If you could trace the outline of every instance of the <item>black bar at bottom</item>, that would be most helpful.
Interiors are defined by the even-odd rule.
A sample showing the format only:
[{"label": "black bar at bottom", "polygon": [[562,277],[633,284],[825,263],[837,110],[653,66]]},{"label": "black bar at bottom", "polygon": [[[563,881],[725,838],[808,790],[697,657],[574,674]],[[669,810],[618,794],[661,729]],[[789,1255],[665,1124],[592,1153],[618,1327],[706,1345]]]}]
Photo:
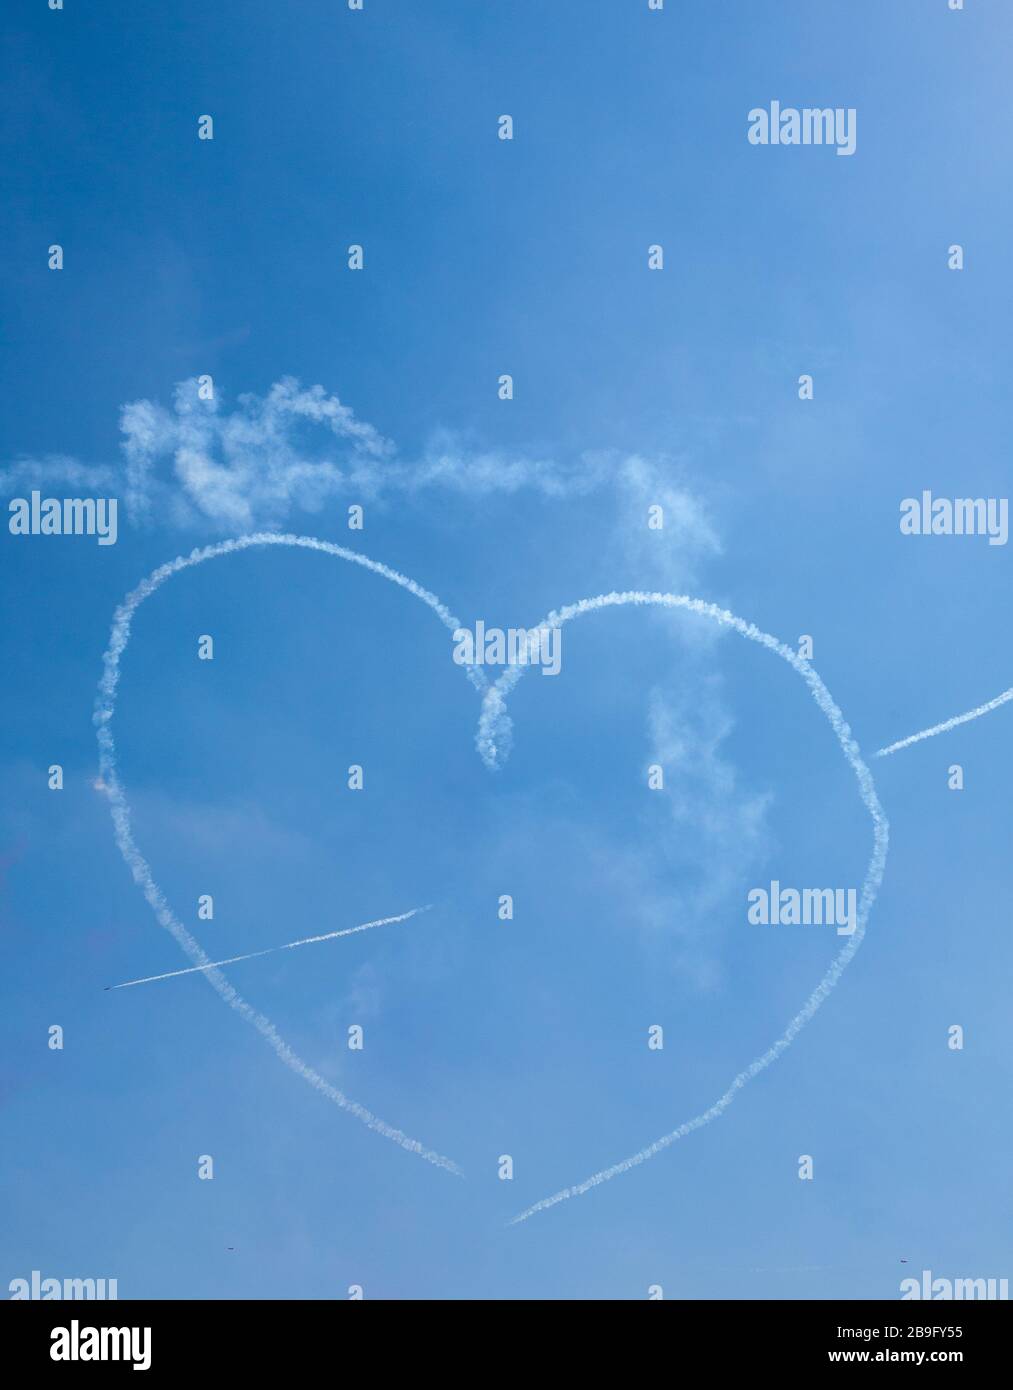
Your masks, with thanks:
[{"label": "black bar at bottom", "polygon": [[387,1377],[403,1369],[414,1376],[436,1370],[474,1377],[487,1354],[498,1377],[515,1361],[519,1374],[529,1374],[534,1360],[550,1371],[564,1361],[567,1374],[609,1350],[634,1374],[647,1372],[644,1355],[664,1355],[674,1373],[700,1363],[710,1371],[854,1370],[884,1364],[1002,1368],[1007,1360],[1011,1326],[1009,1302],[920,1301],[708,1301],[620,1303],[535,1302],[235,1301],[124,1301],[9,1302],[0,1323],[5,1365],[18,1364],[22,1378],[55,1372],[70,1383],[81,1375],[140,1371],[149,1380],[211,1372],[271,1374],[296,1370],[315,1377],[329,1365],[333,1373],[356,1373],[364,1359]]}]

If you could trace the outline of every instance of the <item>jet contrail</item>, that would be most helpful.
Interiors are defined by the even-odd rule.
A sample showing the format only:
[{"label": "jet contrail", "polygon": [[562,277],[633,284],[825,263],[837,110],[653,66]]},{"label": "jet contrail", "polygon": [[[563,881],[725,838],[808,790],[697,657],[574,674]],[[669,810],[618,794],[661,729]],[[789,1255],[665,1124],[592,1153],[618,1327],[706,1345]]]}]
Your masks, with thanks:
[{"label": "jet contrail", "polygon": [[105,988],[109,989],[120,989],[204,971],[263,956],[271,953],[346,936],[377,927],[402,922],[422,912],[430,910],[431,904],[401,914],[384,918],[325,934],[305,938],[278,946],[221,960],[207,965],[197,966],[133,980]]},{"label": "jet contrail", "polygon": [[[402,587],[429,606],[452,632],[460,627],[460,621],[432,594],[400,573],[351,550],[315,538],[275,533],[256,533],[197,549],[157,568],[132,591],[115,611],[93,718],[97,732],[101,788],[109,800],[116,842],[121,854],[161,926],[169,932],[186,955],[198,966],[223,1001],[257,1030],[284,1064],[339,1108],[354,1115],[369,1128],[441,1168],[460,1176],[460,1170],[453,1160],[434,1151],[390,1125],[332,1085],[294,1052],[266,1015],[258,1012],[238,993],[174,914],[133,838],[129,803],[118,776],[112,726],[119,676],[119,661],[129,642],[133,616],[141,604],[168,579],[182,571],[218,557],[262,546],[286,546],[318,551],[354,563]],[[474,685],[485,686],[484,673],[465,667]]]},{"label": "jet contrail", "polygon": [[[873,821],[873,847],[860,896],[856,929],[812,993],[775,1042],[733,1079],[725,1093],[708,1109],[636,1153],[574,1185],[561,1190],[526,1209],[510,1222],[512,1226],[571,1197],[578,1196],[641,1164],[680,1139],[722,1115],[745,1085],[768,1067],[784,1052],[832,991],[862,942],[868,918],[884,874],[890,829],[877,796],[873,779],[846,720],[812,665],[779,640],[716,605],[688,597],[669,594],[629,591],[588,598],[549,614],[540,626],[557,627],[576,617],[608,608],[629,605],[653,605],[688,611],[707,617],[778,654],[802,676],[819,708],[827,718],[858,781],[861,797]],[[481,755],[490,767],[498,766],[510,726],[505,699],[526,668],[515,666],[507,668],[484,696],[476,742]]]},{"label": "jet contrail", "polygon": [[918,742],[948,731],[958,726],[975,719],[996,709],[1013,698],[1013,688],[1010,688],[995,698],[963,714],[949,719],[881,749],[876,752],[875,757],[885,757]]}]

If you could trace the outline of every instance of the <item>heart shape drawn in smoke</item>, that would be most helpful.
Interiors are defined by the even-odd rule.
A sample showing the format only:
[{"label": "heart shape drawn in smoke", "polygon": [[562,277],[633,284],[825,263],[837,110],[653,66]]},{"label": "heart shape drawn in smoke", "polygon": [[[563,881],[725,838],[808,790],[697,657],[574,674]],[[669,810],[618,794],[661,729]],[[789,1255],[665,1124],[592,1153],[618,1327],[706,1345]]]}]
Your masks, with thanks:
[{"label": "heart shape drawn in smoke", "polygon": [[[197,549],[157,568],[130,593],[115,611],[95,707],[101,785],[109,800],[117,846],[158,920],[228,1006],[252,1024],[285,1064],[325,1097],[375,1131],[444,1170],[460,1175],[458,1164],[385,1121],[335,1087],[297,1055],[266,1016],[240,996],[171,909],[133,837],[130,806],[118,773],[112,728],[122,656],[130,640],[133,617],[142,603],[171,577],[198,564],[256,547],[285,546],[317,551],[362,567],[408,591],[431,609],[452,633],[462,624],[436,596],[403,574],[353,551],[316,538],[276,533],[255,533]],[[888,826],[869,770],[844,717],[814,667],[782,642],[716,605],[683,595],[627,590],[584,599],[549,613],[537,627],[552,629],[607,608],[656,606],[692,612],[761,645],[788,663],[804,682],[830,725],[853,772],[873,827],[873,846],[859,897],[857,927],[775,1042],[740,1071],[710,1107],[629,1156],[579,1182],[547,1196],[513,1218],[513,1225],[632,1169],[724,1113],[743,1087],[781,1055],[822,1005],[859,949],[884,874],[888,844]],[[523,665],[508,666],[493,683],[478,666],[466,665],[463,670],[482,697],[476,745],[482,759],[490,769],[500,765],[509,751],[511,728],[507,699],[526,669]]]}]

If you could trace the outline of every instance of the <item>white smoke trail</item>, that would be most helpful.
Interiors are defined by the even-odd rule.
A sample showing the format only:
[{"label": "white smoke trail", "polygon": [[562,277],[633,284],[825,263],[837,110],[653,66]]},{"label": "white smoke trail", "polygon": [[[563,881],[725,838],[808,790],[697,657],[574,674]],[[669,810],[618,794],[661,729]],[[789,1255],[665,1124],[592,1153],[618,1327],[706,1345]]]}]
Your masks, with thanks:
[{"label": "white smoke trail", "polygon": [[387,1123],[344,1094],[303,1061],[281,1037],[271,1020],[242,998],[173,913],[133,839],[129,803],[118,776],[112,727],[121,657],[130,640],[132,619],[140,605],[171,576],[209,560],[259,546],[281,545],[314,550],[355,563],[403,587],[432,608],[451,631],[461,627],[457,618],[432,594],[398,572],[347,549],[315,538],[273,533],[257,533],[197,549],[156,569],[128,595],[115,612],[93,716],[99,745],[100,781],[109,800],[117,845],[136,883],[140,886],[160,925],[165,928],[195,965],[203,969],[206,978],[225,1003],[244,1018],[264,1037],[281,1061],[334,1104],[358,1118],[366,1126],[439,1167],[460,1176],[458,1165]]},{"label": "white smoke trail", "polygon": [[329,933],[305,938],[278,946],[217,961],[205,966],[196,966],[121,983],[105,989],[121,989],[191,974],[260,957],[268,954],[351,935],[377,927],[401,922],[430,909],[428,906],[411,910],[405,913],[380,919]]},{"label": "white smoke trail", "polygon": [[[652,605],[686,610],[712,619],[776,653],[802,676],[819,708],[827,718],[858,781],[861,797],[873,821],[873,847],[860,896],[856,929],[800,1010],[794,1015],[779,1038],[736,1077],[721,1097],[707,1110],[627,1158],[530,1206],[511,1221],[514,1225],[571,1197],[579,1196],[650,1159],[670,1145],[721,1116],[746,1084],[769,1066],[784,1052],[832,991],[863,940],[867,921],[883,877],[890,833],[871,776],[848,724],[814,668],[779,640],[713,604],[679,595],[631,591],[588,598],[549,614],[542,625],[558,627],[576,617],[608,608],[629,605]],[[485,695],[477,739],[479,750],[488,765],[498,767],[503,733],[509,730],[505,699],[525,668],[509,667]]]},{"label": "white smoke trail", "polygon": [[958,726],[975,719],[996,709],[1013,699],[1013,688],[1010,688],[995,698],[963,714],[956,716],[876,751],[875,757],[885,757],[921,741],[949,731]]}]

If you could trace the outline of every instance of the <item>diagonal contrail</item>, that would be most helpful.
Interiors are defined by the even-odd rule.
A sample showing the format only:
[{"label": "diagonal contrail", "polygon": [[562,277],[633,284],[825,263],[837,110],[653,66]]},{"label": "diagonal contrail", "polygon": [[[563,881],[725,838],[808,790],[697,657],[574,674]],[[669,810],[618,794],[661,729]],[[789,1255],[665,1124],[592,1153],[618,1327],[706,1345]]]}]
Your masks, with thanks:
[{"label": "diagonal contrail", "polygon": [[958,726],[975,719],[996,709],[1013,699],[1013,686],[993,699],[963,714],[951,718],[883,748],[877,751],[874,756],[885,757],[918,742],[948,731]]},{"label": "diagonal contrail", "polygon": [[430,910],[431,904],[401,914],[371,921],[350,928],[342,929],[329,933],[305,938],[278,946],[240,955],[206,964],[133,980],[112,986],[106,986],[106,990],[119,989],[205,971],[270,954],[279,951],[330,940],[361,932],[373,928],[405,921],[418,914]]}]

